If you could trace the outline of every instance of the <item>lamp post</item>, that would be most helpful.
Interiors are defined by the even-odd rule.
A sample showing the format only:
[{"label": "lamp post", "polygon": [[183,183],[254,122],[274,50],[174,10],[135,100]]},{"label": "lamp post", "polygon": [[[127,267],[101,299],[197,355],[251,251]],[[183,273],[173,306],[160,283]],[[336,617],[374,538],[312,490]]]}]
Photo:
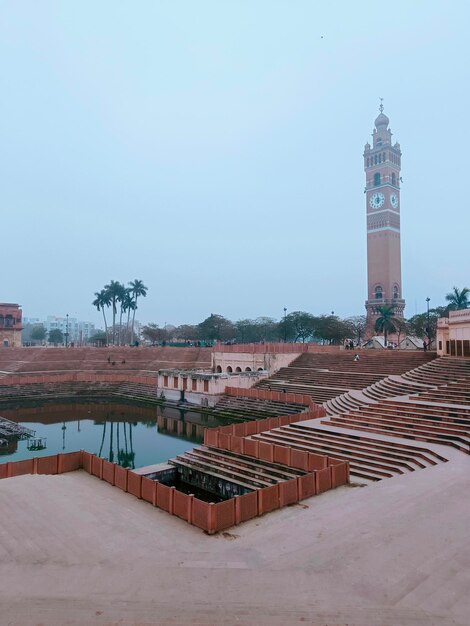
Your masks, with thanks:
[{"label": "lamp post", "polygon": [[431,338],[430,319],[430,315],[429,306],[430,298],[428,297],[426,298],[427,306],[427,325],[426,329],[428,340],[428,348],[430,348],[431,344]]},{"label": "lamp post", "polygon": [[286,317],[287,309],[285,306],[283,310],[284,312],[284,341],[286,344],[287,340],[287,322]]},{"label": "lamp post", "polygon": [[66,317],[66,323],[65,342],[65,346],[67,349],[68,345],[69,325],[69,315],[67,312]]}]

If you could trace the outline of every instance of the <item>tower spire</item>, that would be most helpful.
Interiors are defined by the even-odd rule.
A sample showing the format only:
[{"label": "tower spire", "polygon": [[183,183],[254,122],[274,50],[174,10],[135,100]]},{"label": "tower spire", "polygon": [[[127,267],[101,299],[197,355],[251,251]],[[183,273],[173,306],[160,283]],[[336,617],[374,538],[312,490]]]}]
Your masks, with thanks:
[{"label": "tower spire", "polygon": [[364,152],[364,167],[366,175],[367,249],[368,276],[367,281],[368,288],[366,304],[368,333],[373,334],[375,330],[375,323],[379,316],[381,306],[393,307],[395,317],[402,318],[405,304],[402,293],[400,236],[400,189],[401,153],[399,144],[391,145],[391,132],[388,128],[389,119],[384,112],[383,97],[379,101],[379,114],[376,119],[373,134],[373,145],[366,144]]}]

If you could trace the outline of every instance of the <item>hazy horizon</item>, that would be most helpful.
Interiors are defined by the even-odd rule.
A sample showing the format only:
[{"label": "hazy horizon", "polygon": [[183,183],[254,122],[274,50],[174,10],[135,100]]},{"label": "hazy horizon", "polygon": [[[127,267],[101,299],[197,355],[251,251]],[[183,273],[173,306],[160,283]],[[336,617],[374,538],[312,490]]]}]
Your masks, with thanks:
[{"label": "hazy horizon", "polygon": [[1,103],[2,247],[1,302],[19,302],[25,317],[69,316],[101,324],[102,317],[91,304],[95,293],[112,279],[126,283],[138,277],[149,287],[148,298],[140,300],[136,318],[143,323],[198,323],[214,312],[233,320],[263,316],[282,318],[283,308],[344,316],[365,314],[366,284],[366,216],[362,154],[383,97],[391,128],[402,149],[401,228],[403,292],[406,318],[425,310],[428,295],[431,307],[442,305],[452,286],[470,286],[468,255],[468,198],[464,197],[468,100],[469,8],[465,2],[396,2],[392,11],[374,2],[317,4],[308,1],[188,2],[91,3],[33,2],[4,2],[0,9],[0,74],[5,93]]}]

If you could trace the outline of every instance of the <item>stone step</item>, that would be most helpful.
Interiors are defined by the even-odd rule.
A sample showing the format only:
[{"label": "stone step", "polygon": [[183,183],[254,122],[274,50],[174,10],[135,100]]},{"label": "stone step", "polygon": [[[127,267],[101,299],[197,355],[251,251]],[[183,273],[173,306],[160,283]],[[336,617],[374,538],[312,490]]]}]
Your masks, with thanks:
[{"label": "stone step", "polygon": [[346,428],[379,433],[423,441],[427,441],[455,447],[468,454],[469,450],[470,439],[464,438],[460,436],[438,433],[429,430],[424,430],[420,428],[407,428],[402,425],[371,420],[353,419],[349,419],[342,416],[332,416],[329,421],[323,421],[321,423],[342,425]]}]

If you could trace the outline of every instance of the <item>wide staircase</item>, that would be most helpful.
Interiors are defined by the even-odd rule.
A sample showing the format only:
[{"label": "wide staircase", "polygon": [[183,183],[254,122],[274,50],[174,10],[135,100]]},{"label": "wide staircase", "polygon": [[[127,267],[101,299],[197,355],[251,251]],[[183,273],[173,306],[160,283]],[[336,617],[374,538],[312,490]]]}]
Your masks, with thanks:
[{"label": "wide staircase", "polygon": [[81,401],[94,400],[109,400],[116,398],[139,401],[157,401],[156,386],[133,383],[87,382],[75,381],[71,382],[37,383],[25,385],[0,385],[0,403],[3,407],[34,401],[48,401],[59,402],[63,400],[77,400]]},{"label": "wide staircase", "polygon": [[470,360],[448,357],[441,357],[428,362],[400,375],[393,375],[382,379],[358,391],[351,390],[345,393],[325,401],[323,405],[329,415],[334,415],[356,410],[365,404],[378,402],[386,398],[419,394],[424,394],[428,397],[435,397],[438,401],[441,396],[453,395],[452,388],[462,396],[462,388],[458,386],[461,379],[465,380],[470,374]]},{"label": "wide staircase", "polygon": [[209,412],[217,417],[235,419],[245,421],[262,419],[270,417],[300,413],[307,410],[307,406],[291,402],[285,402],[269,400],[263,400],[225,395]]},{"label": "wide staircase", "polygon": [[211,349],[194,347],[110,347],[106,348],[81,347],[67,348],[10,348],[0,350],[0,376],[5,376],[11,373],[60,373],[80,371],[90,371],[102,373],[129,373],[156,374],[159,369],[168,368],[207,369],[211,366]]},{"label": "wide staircase", "polygon": [[449,382],[447,385],[416,394],[417,397],[449,404],[470,404],[470,390],[469,385],[465,382],[456,381],[454,382]]},{"label": "wide staircase", "polygon": [[274,375],[257,383],[256,387],[278,391],[301,393],[310,395],[314,401],[321,404],[335,397],[345,394],[351,390],[359,391],[374,384],[391,375],[399,375],[435,359],[435,354],[420,352],[361,350],[358,361],[354,360],[355,353],[351,350],[328,354],[305,353],[296,359],[287,367],[282,368]]},{"label": "wide staircase", "polygon": [[54,383],[19,385],[0,386],[0,401],[4,404],[16,402],[35,400],[55,400],[59,401],[66,398],[92,397],[97,398],[106,396],[107,397],[117,389],[119,384],[100,383],[66,382],[61,383]]},{"label": "wide staircase", "polygon": [[465,453],[470,454],[470,405],[446,404],[442,402],[434,402],[408,397],[386,399],[378,403],[365,405],[358,409],[344,414],[330,416],[328,420],[322,420],[322,423],[367,432],[452,446]]},{"label": "wide staircase", "polygon": [[350,475],[372,481],[376,481],[426,468],[448,460],[443,456],[429,449],[374,438],[366,435],[343,432],[330,428],[325,428],[320,425],[316,426],[309,422],[305,423],[299,422],[254,435],[250,438],[278,445],[288,446],[297,449],[325,455],[330,455],[337,459],[350,461]]},{"label": "wide staircase", "polygon": [[290,480],[305,474],[305,471],[273,463],[225,450],[202,446],[186,452],[170,460],[169,464],[194,473],[202,473],[210,476],[216,480],[227,481],[240,487],[241,492],[248,493],[254,490],[268,487],[283,481]]},{"label": "wide staircase", "polygon": [[[323,405],[329,415],[325,418],[293,424],[251,436],[256,439],[318,453],[329,454],[336,458],[348,460],[352,476],[373,481],[404,474],[447,461],[444,445],[470,455],[470,359],[446,357],[437,358],[431,354],[417,353],[400,356],[401,362],[378,350],[373,357],[361,351],[357,380],[363,380],[368,374],[377,378],[363,388],[353,387],[350,372],[353,366],[345,367],[346,359],[330,358],[325,374],[338,373],[344,387],[350,387],[347,392],[327,399]],[[259,386],[275,388],[276,384],[295,385],[305,394],[312,385],[312,398],[322,398],[314,386],[320,381],[317,368],[319,364],[325,365],[328,359],[304,359],[313,355],[306,354],[296,360],[293,364]],[[307,362],[315,368],[308,372]],[[372,366],[376,367],[375,374],[371,374]]]}]

